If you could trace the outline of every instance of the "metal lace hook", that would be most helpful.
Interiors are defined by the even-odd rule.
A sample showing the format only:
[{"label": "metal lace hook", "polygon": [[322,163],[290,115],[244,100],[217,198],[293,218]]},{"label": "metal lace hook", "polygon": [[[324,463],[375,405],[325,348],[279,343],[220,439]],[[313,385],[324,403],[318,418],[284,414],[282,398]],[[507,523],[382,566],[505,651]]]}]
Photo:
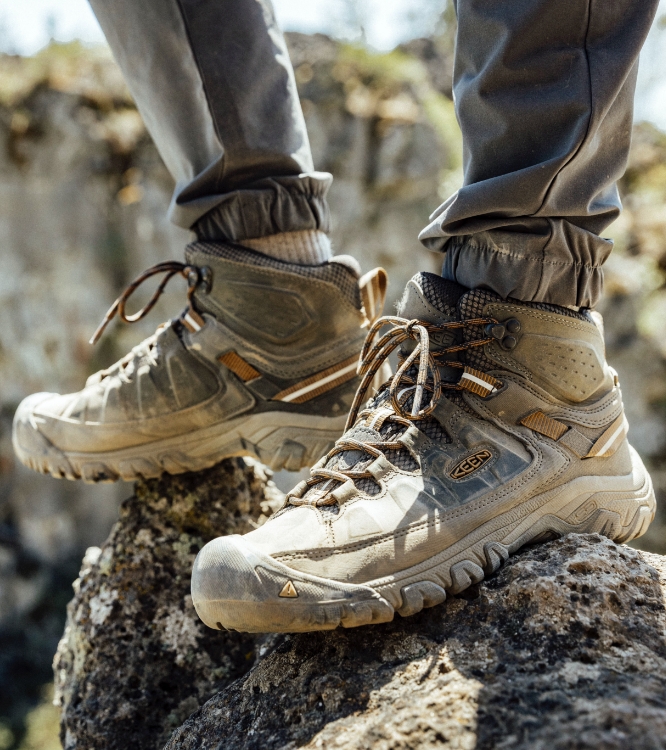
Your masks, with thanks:
[{"label": "metal lace hook", "polygon": [[[152,309],[160,297],[169,281],[174,275],[179,274],[188,280],[188,300],[191,304],[192,295],[200,279],[199,271],[197,267],[177,261],[167,261],[155,265],[145,271],[131,282],[108,310],[99,326],[91,338],[89,343],[94,345],[98,341],[108,324],[117,314],[121,320],[127,323],[137,322],[147,315]],[[147,304],[136,313],[129,315],[125,314],[125,306],[129,299],[136,290],[145,280],[159,273],[165,273],[164,277]]]}]

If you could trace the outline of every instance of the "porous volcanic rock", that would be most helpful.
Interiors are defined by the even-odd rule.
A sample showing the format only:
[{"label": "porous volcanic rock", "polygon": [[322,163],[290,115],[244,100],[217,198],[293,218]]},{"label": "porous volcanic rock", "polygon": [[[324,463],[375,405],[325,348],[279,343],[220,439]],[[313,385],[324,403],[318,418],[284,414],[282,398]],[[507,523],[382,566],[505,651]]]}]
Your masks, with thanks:
[{"label": "porous volcanic rock", "polygon": [[55,658],[56,703],[62,706],[61,737],[64,750],[150,750],[163,747],[172,732],[202,703],[253,666],[255,637],[210,630],[199,621],[190,598],[190,572],[197,551],[209,540],[219,535],[251,531],[281,501],[263,466],[234,458],[202,472],[136,483],[134,495],[121,506],[120,517],[103,548],[89,548],[74,588],[75,596],[68,607],[66,628]]},{"label": "porous volcanic rock", "polygon": [[581,749],[656,750],[666,747],[666,558],[634,550],[597,535],[575,535],[523,550],[489,580],[439,606],[415,616],[379,626],[292,636],[273,636],[269,652],[247,675],[210,700],[174,733],[166,750],[293,750],[304,747],[349,750],[423,750],[427,748],[565,750]]}]

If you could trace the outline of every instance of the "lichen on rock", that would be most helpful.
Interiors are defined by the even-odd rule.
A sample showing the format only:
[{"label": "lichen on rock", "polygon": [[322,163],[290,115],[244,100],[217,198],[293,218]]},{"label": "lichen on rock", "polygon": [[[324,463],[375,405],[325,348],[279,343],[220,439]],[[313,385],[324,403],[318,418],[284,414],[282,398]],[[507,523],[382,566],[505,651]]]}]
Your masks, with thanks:
[{"label": "lichen on rock", "polygon": [[171,733],[201,704],[252,666],[256,642],[253,637],[210,630],[198,620],[189,595],[191,567],[197,552],[208,540],[223,534],[244,533],[259,525],[281,500],[262,465],[235,458],[202,472],[136,483],[135,494],[122,505],[119,519],[104,547],[89,549],[74,587],[75,596],[68,608],[67,625],[55,658],[56,701],[62,708],[61,739],[65,749],[88,748],[114,750],[162,748]]},{"label": "lichen on rock", "polygon": [[210,700],[175,732],[165,750],[260,750],[334,747],[343,750],[405,750],[441,747],[460,748],[589,749],[666,748],[666,560],[660,556],[639,552],[597,535],[573,536],[523,550],[490,579],[439,606],[415,616],[379,626],[273,638],[268,654],[243,678]]}]

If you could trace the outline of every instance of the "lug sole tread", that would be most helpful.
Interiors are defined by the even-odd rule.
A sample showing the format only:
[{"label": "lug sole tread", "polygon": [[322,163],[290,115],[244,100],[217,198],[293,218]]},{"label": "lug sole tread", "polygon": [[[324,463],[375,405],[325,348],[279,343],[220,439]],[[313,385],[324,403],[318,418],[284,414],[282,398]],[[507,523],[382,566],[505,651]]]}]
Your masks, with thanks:
[{"label": "lug sole tread", "polygon": [[[598,533],[620,543],[625,543],[639,537],[646,531],[656,512],[656,503],[649,478],[643,493],[639,490],[636,498],[628,498],[629,502],[634,501],[634,512],[624,512],[625,524],[620,513],[604,509],[596,509],[584,520],[577,524],[568,523],[556,516],[546,514],[528,531],[509,544],[494,540],[478,543],[463,554],[463,560],[457,555],[454,562],[448,561],[432,568],[428,572],[429,577],[400,587],[396,592],[396,586],[389,586],[378,589],[394,606],[399,615],[409,616],[445,600],[447,594],[457,594],[495,572],[507,561],[510,556],[526,545],[535,542],[546,534],[556,538],[571,533]],[[424,593],[438,589],[442,592],[439,602],[427,598]],[[482,554],[483,567],[477,563]]]}]

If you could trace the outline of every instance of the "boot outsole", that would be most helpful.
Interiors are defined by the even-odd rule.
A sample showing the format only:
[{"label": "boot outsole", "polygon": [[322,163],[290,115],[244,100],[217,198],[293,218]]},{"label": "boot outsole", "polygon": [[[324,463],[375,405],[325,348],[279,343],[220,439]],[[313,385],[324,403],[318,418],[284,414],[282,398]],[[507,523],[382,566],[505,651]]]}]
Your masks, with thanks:
[{"label": "boot outsole", "polygon": [[227,458],[246,456],[257,459],[275,471],[281,470],[298,471],[313,464],[328,452],[344,428],[345,416],[330,418],[292,414],[285,412],[268,412],[234,420],[183,435],[118,451],[94,453],[68,452],[58,449],[34,426],[24,421],[15,425],[13,442],[15,453],[21,462],[32,470],[58,478],[83,481],[87,483],[101,483],[156,478],[165,473],[174,474],[204,470]]}]

